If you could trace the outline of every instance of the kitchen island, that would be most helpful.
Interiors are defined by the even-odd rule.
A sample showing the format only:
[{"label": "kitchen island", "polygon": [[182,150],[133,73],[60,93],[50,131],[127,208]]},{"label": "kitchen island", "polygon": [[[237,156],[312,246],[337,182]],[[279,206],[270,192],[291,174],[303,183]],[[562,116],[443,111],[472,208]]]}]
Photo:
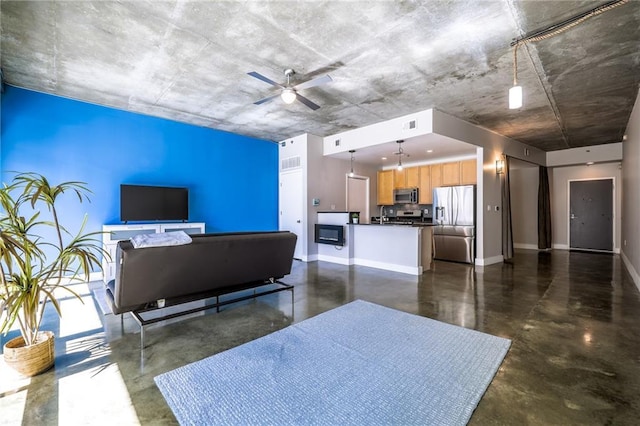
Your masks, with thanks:
[{"label": "kitchen island", "polygon": [[353,224],[348,226],[353,238],[353,256],[354,264],[410,274],[415,275],[420,275],[431,268],[433,239],[431,226],[418,225],[370,224]]},{"label": "kitchen island", "polygon": [[414,275],[420,275],[431,268],[433,253],[433,235],[431,226],[426,224],[405,225],[395,224],[356,224],[348,223],[348,214],[340,212],[318,212],[318,223],[344,226],[344,245],[318,244],[318,260],[348,265],[359,265]]}]

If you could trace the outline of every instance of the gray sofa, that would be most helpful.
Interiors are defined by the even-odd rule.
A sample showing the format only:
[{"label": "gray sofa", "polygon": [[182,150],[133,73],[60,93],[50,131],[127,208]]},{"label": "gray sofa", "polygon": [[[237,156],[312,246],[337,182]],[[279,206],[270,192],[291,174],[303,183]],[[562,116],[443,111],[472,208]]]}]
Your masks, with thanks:
[{"label": "gray sofa", "polygon": [[[187,302],[216,297],[217,303],[207,307],[221,306],[218,296],[252,288],[267,286],[257,296],[283,290],[292,290],[292,286],[280,283],[279,279],[290,273],[297,236],[284,230],[284,232],[258,232],[192,235],[192,243],[186,245],[135,249],[130,241],[119,241],[116,255],[116,277],[106,285],[107,301],[115,315],[131,312],[141,325],[142,331],[145,324],[159,321],[142,319],[141,313]],[[172,314],[161,319],[179,315]],[[268,289],[278,285],[273,291]],[[237,300],[248,298],[240,296]]]}]

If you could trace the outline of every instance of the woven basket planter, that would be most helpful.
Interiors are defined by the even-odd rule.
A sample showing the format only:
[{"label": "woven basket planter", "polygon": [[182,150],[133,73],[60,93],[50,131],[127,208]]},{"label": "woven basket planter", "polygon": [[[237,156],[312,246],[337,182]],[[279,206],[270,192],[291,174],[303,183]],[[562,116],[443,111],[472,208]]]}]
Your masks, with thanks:
[{"label": "woven basket planter", "polygon": [[7,365],[26,376],[34,376],[47,370],[53,366],[55,361],[54,350],[54,334],[49,331],[39,332],[35,345],[25,346],[23,337],[19,336],[7,342],[4,346],[4,359]]}]

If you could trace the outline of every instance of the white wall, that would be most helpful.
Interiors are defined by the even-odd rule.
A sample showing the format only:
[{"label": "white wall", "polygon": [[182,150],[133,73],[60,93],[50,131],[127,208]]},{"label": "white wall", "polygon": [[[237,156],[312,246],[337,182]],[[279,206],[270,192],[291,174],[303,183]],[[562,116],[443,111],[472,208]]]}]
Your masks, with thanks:
[{"label": "white wall", "polygon": [[608,144],[575,148],[556,151],[547,152],[546,156],[547,162],[547,167],[575,165],[583,165],[590,161],[595,163],[621,161],[622,157],[622,143],[616,143],[612,144]]},{"label": "white wall", "polygon": [[568,231],[569,227],[569,204],[568,194],[569,180],[591,179],[598,178],[614,178],[614,195],[615,199],[614,210],[614,251],[620,251],[621,231],[621,217],[622,209],[621,205],[622,195],[622,173],[619,167],[619,162],[601,164],[561,167],[552,168],[549,175],[551,188],[552,232],[552,247],[558,249],[569,249]]},{"label": "white wall", "polygon": [[513,238],[515,248],[538,249],[538,203],[539,169],[537,166],[510,168],[512,222]]},{"label": "white wall", "polygon": [[622,234],[627,243],[621,247],[621,256],[636,285],[640,290],[640,173],[640,93],[637,98],[628,123],[626,131],[627,140],[623,142],[623,155],[622,184],[624,197],[622,211]]}]

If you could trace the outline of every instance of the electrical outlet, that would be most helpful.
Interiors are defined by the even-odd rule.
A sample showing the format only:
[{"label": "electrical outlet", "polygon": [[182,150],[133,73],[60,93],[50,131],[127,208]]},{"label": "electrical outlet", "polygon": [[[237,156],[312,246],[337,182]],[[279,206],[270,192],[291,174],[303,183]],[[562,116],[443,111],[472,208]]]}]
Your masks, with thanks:
[{"label": "electrical outlet", "polygon": [[499,206],[495,206],[494,208],[496,212],[498,212],[500,208]]}]

